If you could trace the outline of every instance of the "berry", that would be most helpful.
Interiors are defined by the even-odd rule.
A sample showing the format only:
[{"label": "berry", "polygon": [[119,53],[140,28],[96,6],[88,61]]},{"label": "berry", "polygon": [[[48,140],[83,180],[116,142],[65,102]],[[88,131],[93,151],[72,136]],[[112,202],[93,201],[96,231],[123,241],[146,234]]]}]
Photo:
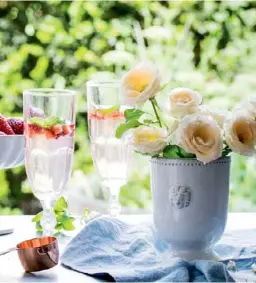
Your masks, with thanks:
[{"label": "berry", "polygon": [[30,106],[29,109],[29,117],[44,117],[44,111],[38,108]]},{"label": "berry", "polygon": [[8,123],[4,117],[5,116],[0,115],[0,131],[3,132],[8,135],[14,135],[14,131],[13,130]]},{"label": "berry", "polygon": [[56,136],[62,133],[63,131],[62,125],[58,124],[56,126],[55,124],[52,128],[52,132],[53,130],[54,135],[56,135]]},{"label": "berry", "polygon": [[67,135],[73,132],[72,131],[72,130],[70,126],[68,125],[63,125],[63,131],[65,135]]},{"label": "berry", "polygon": [[55,137],[54,133],[50,130],[44,129],[43,131],[45,135],[47,138],[47,139],[51,139],[55,138]]},{"label": "berry", "polygon": [[23,119],[19,118],[8,118],[7,121],[10,127],[11,127],[15,134],[20,135],[22,135],[24,131],[24,124]]},{"label": "berry", "polygon": [[0,136],[4,136],[2,135],[6,136],[6,134],[4,132],[0,131]]},{"label": "berry", "polygon": [[25,131],[27,131],[28,129],[29,137],[33,137],[31,136],[38,134],[42,134],[42,128],[38,127],[37,125],[29,124],[28,127],[25,127]]}]

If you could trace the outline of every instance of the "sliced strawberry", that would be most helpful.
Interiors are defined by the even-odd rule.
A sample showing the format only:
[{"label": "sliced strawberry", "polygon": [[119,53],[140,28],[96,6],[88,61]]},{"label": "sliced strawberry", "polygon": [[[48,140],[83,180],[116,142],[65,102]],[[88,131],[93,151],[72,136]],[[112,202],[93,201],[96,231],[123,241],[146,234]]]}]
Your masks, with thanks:
[{"label": "sliced strawberry", "polygon": [[0,115],[0,131],[3,132],[8,135],[12,135],[16,134],[14,132],[6,120],[3,115]]},{"label": "sliced strawberry", "polygon": [[51,130],[45,129],[44,128],[43,132],[47,138],[47,139],[51,139],[55,138],[55,135],[54,134]]},{"label": "sliced strawberry", "polygon": [[29,137],[33,137],[34,135],[38,135],[43,133],[43,129],[37,126],[38,125],[28,124],[30,125],[26,125],[25,128],[25,133],[26,135],[28,130]]},{"label": "sliced strawberry", "polygon": [[62,133],[63,131],[62,125],[58,124],[56,125],[54,125],[51,130],[53,131],[54,135],[56,135],[56,136]]},{"label": "sliced strawberry", "polygon": [[124,116],[125,115],[121,112],[117,110],[117,111],[112,112],[110,116],[113,118],[123,118]]},{"label": "sliced strawberry", "polygon": [[7,121],[10,126],[14,132],[14,133],[18,135],[22,135],[24,132],[24,123],[22,118],[8,118]]},{"label": "sliced strawberry", "polygon": [[72,129],[70,126],[71,125],[63,125],[63,131],[65,135],[67,135],[71,133],[72,133],[73,130]]},{"label": "sliced strawberry", "polygon": [[0,131],[0,136],[4,136],[2,135],[6,136],[6,134],[4,132]]}]

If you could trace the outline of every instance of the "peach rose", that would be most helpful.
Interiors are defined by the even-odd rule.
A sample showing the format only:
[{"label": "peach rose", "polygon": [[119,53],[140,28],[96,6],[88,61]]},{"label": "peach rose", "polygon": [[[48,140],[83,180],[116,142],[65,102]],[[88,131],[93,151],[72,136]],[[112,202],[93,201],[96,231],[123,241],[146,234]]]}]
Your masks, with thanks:
[{"label": "peach rose", "polygon": [[256,153],[255,147],[256,145],[256,123],[255,119],[251,114],[247,112],[243,112],[239,110],[232,113],[232,117],[226,121],[224,126],[225,138],[227,143],[232,150],[232,151],[245,156],[251,156]]},{"label": "peach rose", "polygon": [[177,130],[176,137],[177,144],[189,153],[192,153],[196,155],[197,159],[205,163],[218,159],[222,154],[223,144],[223,140],[222,136],[221,129],[217,123],[212,117],[203,114],[199,114],[195,113],[197,114],[188,115],[181,120],[179,127]]},{"label": "peach rose", "polygon": [[192,114],[198,111],[200,105],[202,101],[202,97],[198,92],[191,90],[187,88],[176,88],[171,92],[170,97],[170,114],[175,117],[181,118],[189,114]]},{"label": "peach rose", "polygon": [[135,150],[140,151],[138,152],[153,155],[160,153],[164,148],[166,146],[166,142],[167,134],[166,130],[162,128],[151,127],[147,126],[140,126],[134,130],[133,135],[132,142]]},{"label": "peach rose", "polygon": [[149,99],[153,97],[157,94],[160,89],[160,75],[158,70],[154,64],[150,62],[143,62],[138,65],[131,70],[123,77],[122,82],[121,91],[122,97],[124,104],[132,106],[139,106],[145,103]]}]

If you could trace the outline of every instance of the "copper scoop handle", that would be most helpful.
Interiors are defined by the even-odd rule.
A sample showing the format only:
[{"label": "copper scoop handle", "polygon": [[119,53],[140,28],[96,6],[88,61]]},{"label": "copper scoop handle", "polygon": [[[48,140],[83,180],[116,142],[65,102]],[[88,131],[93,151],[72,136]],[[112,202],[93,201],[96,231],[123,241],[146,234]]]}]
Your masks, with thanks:
[{"label": "copper scoop handle", "polygon": [[4,255],[13,251],[17,250],[17,248],[15,247],[11,247],[13,248],[10,248],[7,250],[0,252],[0,256]]}]

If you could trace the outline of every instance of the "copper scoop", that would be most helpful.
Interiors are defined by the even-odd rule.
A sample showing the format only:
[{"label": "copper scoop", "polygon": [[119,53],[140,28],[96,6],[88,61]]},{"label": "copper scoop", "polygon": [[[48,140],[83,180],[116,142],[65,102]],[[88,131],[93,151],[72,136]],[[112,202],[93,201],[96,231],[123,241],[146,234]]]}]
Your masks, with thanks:
[{"label": "copper scoop", "polygon": [[20,261],[25,271],[28,272],[43,271],[41,270],[49,269],[57,265],[59,260],[59,253],[58,242],[56,237],[52,237],[48,237],[36,238],[24,241],[18,244],[14,247],[2,252],[0,252],[0,256],[9,253],[9,252],[17,250]]}]

